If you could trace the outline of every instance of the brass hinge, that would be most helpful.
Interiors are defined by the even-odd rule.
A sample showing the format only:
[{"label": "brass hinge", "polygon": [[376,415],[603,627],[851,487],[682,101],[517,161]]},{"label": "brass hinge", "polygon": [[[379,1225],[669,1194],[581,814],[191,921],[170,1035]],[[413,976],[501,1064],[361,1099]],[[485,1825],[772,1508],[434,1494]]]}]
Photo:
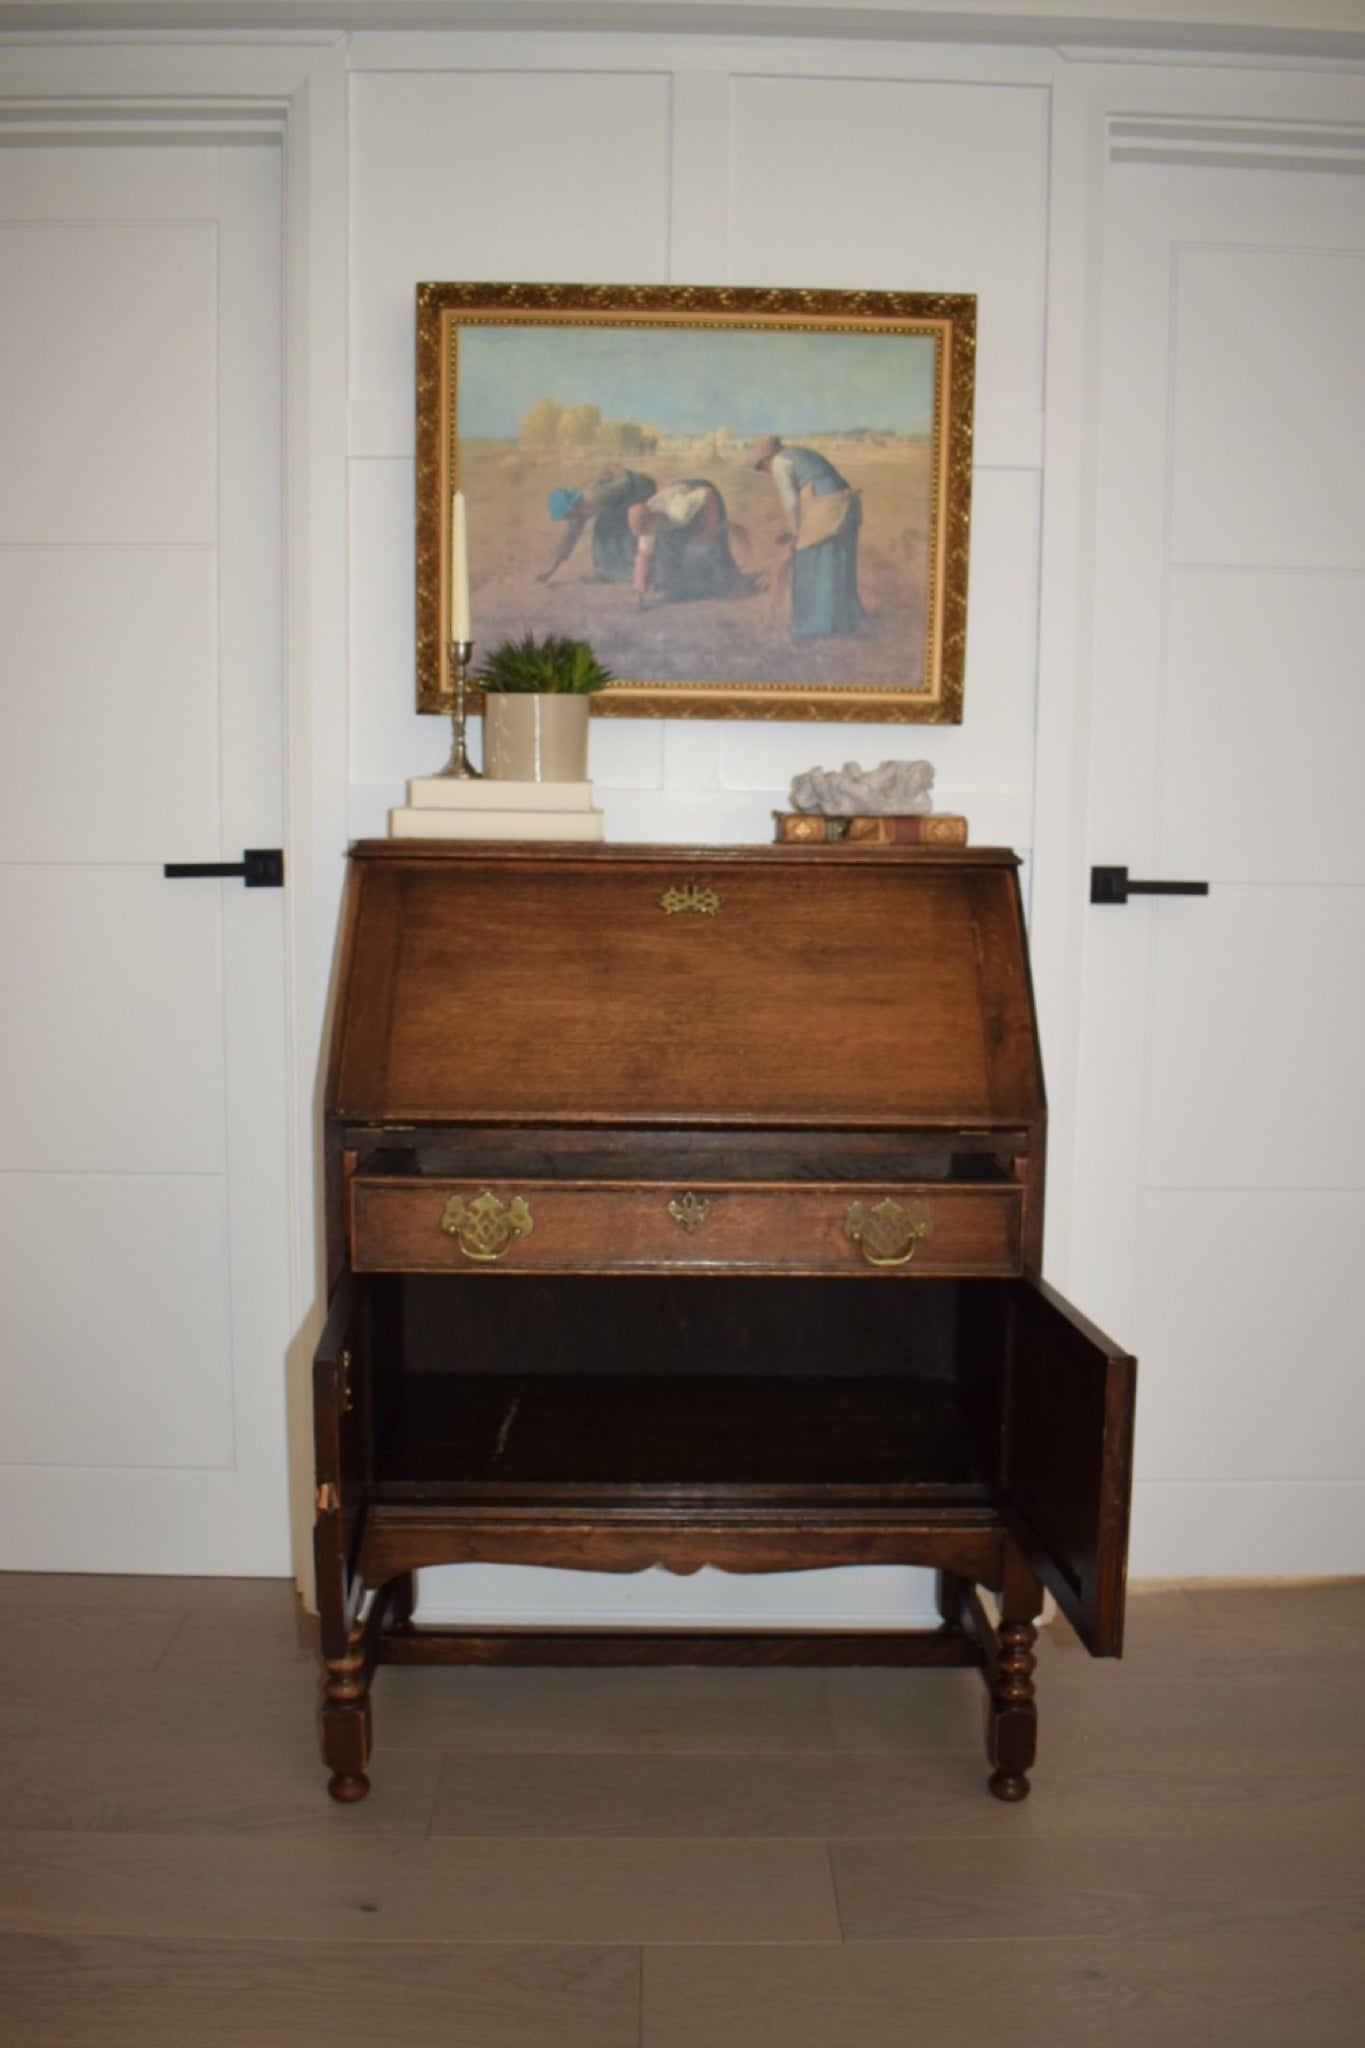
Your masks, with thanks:
[{"label": "brass hinge", "polygon": [[340,1511],[340,1499],[337,1487],[331,1482],[325,1482],[316,1489],[316,1509],[319,1514],[335,1513]]}]

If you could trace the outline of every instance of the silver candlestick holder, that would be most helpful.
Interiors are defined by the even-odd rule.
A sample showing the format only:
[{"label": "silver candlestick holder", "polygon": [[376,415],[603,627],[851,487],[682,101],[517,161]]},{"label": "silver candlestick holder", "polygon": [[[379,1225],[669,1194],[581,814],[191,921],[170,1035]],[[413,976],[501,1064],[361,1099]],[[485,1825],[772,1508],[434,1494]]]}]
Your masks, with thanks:
[{"label": "silver candlestick holder", "polygon": [[481,778],[481,771],[473,766],[468,757],[466,738],[468,671],[473,649],[473,641],[452,641],[448,643],[450,664],[455,676],[455,691],[452,712],[453,735],[451,757],[440,775],[444,778],[467,780]]}]

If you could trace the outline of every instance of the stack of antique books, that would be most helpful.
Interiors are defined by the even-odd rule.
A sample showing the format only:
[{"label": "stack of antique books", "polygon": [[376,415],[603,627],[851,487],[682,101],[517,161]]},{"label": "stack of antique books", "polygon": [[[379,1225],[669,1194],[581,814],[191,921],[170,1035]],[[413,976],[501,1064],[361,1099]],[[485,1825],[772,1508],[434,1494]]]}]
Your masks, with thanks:
[{"label": "stack of antique books", "polygon": [[602,841],[604,814],[593,806],[591,782],[501,780],[492,778],[468,780],[435,775],[408,782],[408,806],[390,811],[390,837],[402,839],[431,838],[471,840]]},{"label": "stack of antique books", "polygon": [[813,813],[775,812],[775,840],[781,844],[808,844],[919,845],[929,847],[959,847],[967,844],[967,821],[962,815],[946,814],[898,815],[894,814],[828,815]]}]

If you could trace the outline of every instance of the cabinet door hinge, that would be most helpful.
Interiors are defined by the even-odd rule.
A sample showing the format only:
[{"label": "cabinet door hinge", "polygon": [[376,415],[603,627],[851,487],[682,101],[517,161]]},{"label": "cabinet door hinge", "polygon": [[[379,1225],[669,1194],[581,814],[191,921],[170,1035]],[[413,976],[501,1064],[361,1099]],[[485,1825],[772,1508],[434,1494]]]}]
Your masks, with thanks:
[{"label": "cabinet door hinge", "polygon": [[340,1511],[340,1499],[337,1487],[331,1482],[325,1482],[316,1489],[316,1509],[319,1514],[335,1513]]}]

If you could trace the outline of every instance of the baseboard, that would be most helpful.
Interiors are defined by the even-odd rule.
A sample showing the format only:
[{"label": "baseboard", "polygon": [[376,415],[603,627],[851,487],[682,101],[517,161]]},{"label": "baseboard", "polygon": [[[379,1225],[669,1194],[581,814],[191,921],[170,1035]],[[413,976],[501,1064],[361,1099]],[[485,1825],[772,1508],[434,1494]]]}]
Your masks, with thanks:
[{"label": "baseboard", "polygon": [[776,1575],[733,1575],[707,1568],[684,1579],[657,1568],[633,1575],[544,1570],[515,1566],[463,1565],[429,1570],[419,1574],[417,1619],[424,1622],[478,1626],[687,1628],[692,1629],[908,1629],[932,1626],[938,1620],[933,1572],[905,1567],[867,1566]]},{"label": "baseboard", "polygon": [[1356,1576],[1365,1572],[1365,1482],[1353,1480],[1199,1481],[1139,1481],[1135,1486],[1129,1567],[1131,1579],[1160,1581],[1202,1579],[1244,1580]]}]

